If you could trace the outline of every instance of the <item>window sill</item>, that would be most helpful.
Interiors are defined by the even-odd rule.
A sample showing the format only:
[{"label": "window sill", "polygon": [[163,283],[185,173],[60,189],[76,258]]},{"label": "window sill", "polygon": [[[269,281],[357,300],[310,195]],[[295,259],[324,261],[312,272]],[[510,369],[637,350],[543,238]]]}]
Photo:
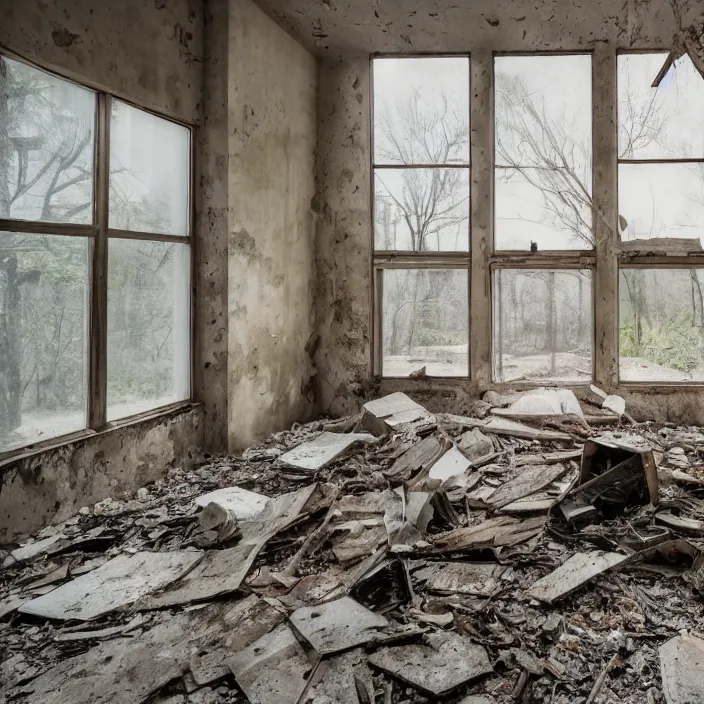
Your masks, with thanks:
[{"label": "window sill", "polygon": [[111,421],[101,430],[87,429],[47,440],[5,452],[0,454],[0,468],[18,461],[35,457],[47,451],[59,449],[66,446],[92,438],[107,435],[120,429],[160,418],[172,417],[193,409],[200,407],[200,403],[192,401],[184,401],[165,406],[115,421]]}]

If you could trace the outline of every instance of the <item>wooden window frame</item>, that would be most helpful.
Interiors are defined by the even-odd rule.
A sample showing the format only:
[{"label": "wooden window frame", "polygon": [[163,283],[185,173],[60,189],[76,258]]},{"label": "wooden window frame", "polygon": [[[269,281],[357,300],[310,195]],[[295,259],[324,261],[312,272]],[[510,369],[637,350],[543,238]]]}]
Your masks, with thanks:
[{"label": "wooden window frame", "polygon": [[[656,252],[649,252],[628,247],[628,241],[622,241],[618,232],[618,222],[615,218],[614,225],[617,240],[616,246],[618,265],[616,288],[616,310],[617,332],[620,331],[620,275],[622,270],[634,269],[653,270],[678,269],[704,269],[704,252],[683,255],[681,251],[663,249]],[[640,164],[649,165],[697,163],[704,164],[704,158],[663,158],[635,159],[621,158],[618,148],[618,134],[620,117],[618,111],[618,57],[629,55],[650,55],[661,54],[667,57],[669,49],[632,49],[616,51],[614,79],[616,122],[615,120],[616,168],[616,191],[615,198],[618,205],[618,167],[622,164]],[[635,390],[650,389],[654,387],[673,387],[680,390],[692,390],[701,391],[704,386],[704,381],[638,381],[622,380],[620,370],[620,335],[617,334],[615,352],[617,368],[617,383],[621,388]],[[653,242],[657,243],[657,238],[653,238]]]},{"label": "wooden window frame", "polygon": [[[0,465],[19,456],[92,436],[97,433],[163,415],[168,415],[193,405],[195,382],[195,231],[195,159],[196,135],[194,126],[159,113],[125,98],[67,76],[28,59],[0,45],[0,57],[4,57],[91,91],[95,94],[94,158],[93,177],[93,206],[92,221],[89,225],[18,220],[10,218],[0,218],[0,231],[57,236],[83,237],[91,240],[91,255],[88,269],[90,296],[88,321],[86,328],[88,340],[87,409],[86,429],[32,443],[0,453]],[[108,244],[111,239],[120,239],[177,243],[189,247],[189,391],[188,398],[107,422],[107,348],[108,330],[107,309],[108,287]],[[129,106],[173,123],[188,130],[189,147],[188,198],[187,213],[188,233],[184,235],[171,235],[109,228],[110,131],[113,99]]]},{"label": "wooden window frame", "polygon": [[[405,53],[401,54],[379,53],[370,56],[370,152],[371,158],[370,179],[371,246],[373,254],[371,260],[370,322],[372,333],[370,346],[372,375],[389,379],[404,379],[408,377],[383,376],[383,333],[382,329],[383,283],[383,272],[388,269],[430,270],[435,269],[468,269],[468,344],[467,348],[468,362],[467,374],[462,376],[426,376],[435,381],[465,381],[471,377],[471,302],[470,292],[472,277],[470,267],[472,246],[473,168],[472,127],[472,60],[469,52],[435,54],[431,53]],[[438,59],[442,58],[467,59],[469,81],[468,92],[470,100],[467,110],[469,125],[468,142],[470,146],[467,163],[420,164],[377,163],[375,157],[374,63],[378,59]],[[469,216],[467,221],[468,239],[466,251],[430,251],[376,250],[375,245],[376,207],[376,172],[380,169],[410,170],[415,169],[464,169],[468,175]]]}]

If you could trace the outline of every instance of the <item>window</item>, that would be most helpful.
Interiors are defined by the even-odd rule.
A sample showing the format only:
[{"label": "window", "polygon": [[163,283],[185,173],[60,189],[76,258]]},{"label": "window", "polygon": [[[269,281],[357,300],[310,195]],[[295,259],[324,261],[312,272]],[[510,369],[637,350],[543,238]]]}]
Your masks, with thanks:
[{"label": "window", "polygon": [[704,83],[687,55],[672,63],[665,52],[618,55],[618,229],[621,242],[619,294],[619,374],[621,381],[641,383],[688,383],[704,381],[704,321],[702,314],[703,269],[693,266],[704,262]]},{"label": "window", "polygon": [[374,60],[374,233],[378,337],[375,358],[376,371],[386,376],[407,376],[416,372],[434,376],[467,377],[469,328],[468,287],[470,188],[469,101],[469,60],[467,56],[435,58],[378,58]]},{"label": "window", "polygon": [[555,55],[551,56],[501,56],[495,58],[495,249],[501,251],[591,250],[595,247],[592,226],[591,61],[590,55]]},{"label": "window", "polygon": [[[493,267],[493,380],[499,382],[513,381],[588,382],[592,379],[593,307],[590,270],[583,265],[595,266],[592,214],[591,59],[589,55],[540,55],[536,56],[499,56],[494,59],[495,121],[495,155],[494,250],[503,256]],[[584,251],[579,265],[566,269],[561,250]]]},{"label": "window", "polygon": [[0,55],[0,453],[90,428],[190,398],[190,272],[191,266],[190,129],[30,66],[18,59]]}]

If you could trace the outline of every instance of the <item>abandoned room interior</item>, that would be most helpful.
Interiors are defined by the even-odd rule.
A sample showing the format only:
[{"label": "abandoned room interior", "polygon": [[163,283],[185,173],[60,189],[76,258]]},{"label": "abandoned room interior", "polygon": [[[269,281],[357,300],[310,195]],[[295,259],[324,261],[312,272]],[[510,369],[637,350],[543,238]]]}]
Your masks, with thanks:
[{"label": "abandoned room interior", "polygon": [[701,0],[95,0],[0,0],[0,701],[15,704],[612,704],[704,704],[704,5]]}]

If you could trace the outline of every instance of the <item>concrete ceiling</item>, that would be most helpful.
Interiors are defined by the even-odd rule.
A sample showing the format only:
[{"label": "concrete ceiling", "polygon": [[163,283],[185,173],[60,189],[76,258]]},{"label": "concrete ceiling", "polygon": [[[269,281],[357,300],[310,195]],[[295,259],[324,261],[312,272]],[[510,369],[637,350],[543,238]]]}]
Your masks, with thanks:
[{"label": "concrete ceiling", "polygon": [[611,40],[623,48],[663,48],[661,37],[671,37],[675,27],[670,0],[258,0],[261,7],[316,55],[333,57],[355,53],[396,52],[465,52],[485,48],[496,50],[532,50],[589,48],[597,41]]}]

